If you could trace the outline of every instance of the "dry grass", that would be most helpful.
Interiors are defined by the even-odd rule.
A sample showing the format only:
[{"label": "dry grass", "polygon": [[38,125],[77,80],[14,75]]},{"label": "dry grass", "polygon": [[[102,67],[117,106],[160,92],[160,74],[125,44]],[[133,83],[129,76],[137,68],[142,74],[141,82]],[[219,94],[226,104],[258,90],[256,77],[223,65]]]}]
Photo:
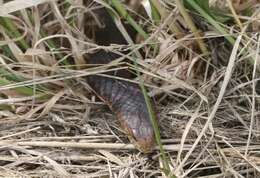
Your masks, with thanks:
[{"label": "dry grass", "polygon": [[[115,51],[122,46],[116,45],[107,47],[95,45],[83,32],[91,29],[91,22],[84,22],[84,15],[89,14],[97,5],[82,6],[81,1],[54,1],[42,0],[24,1],[14,0],[0,5],[0,80],[0,177],[166,177],[161,169],[163,164],[157,147],[152,154],[143,154],[137,151],[127,139],[114,116],[88,89],[84,81],[85,76],[122,68],[122,58],[107,65],[93,68],[86,64],[84,55],[100,48]],[[220,0],[210,2],[231,10],[229,15],[235,18],[234,23],[225,23],[222,27],[234,36],[235,44],[223,46],[223,39],[214,39],[223,35],[201,19],[195,23],[204,29],[204,33],[193,35],[175,4],[166,1],[156,5],[164,18],[159,23],[137,14],[137,21],[141,26],[145,26],[149,37],[137,44],[130,43],[131,53],[141,57],[137,59],[143,77],[149,90],[149,95],[155,99],[163,145],[169,159],[172,173],[178,177],[260,177],[260,122],[260,95],[259,82],[260,7],[257,3],[252,5],[253,9],[250,16],[242,13],[247,4],[243,1],[219,4]],[[200,52],[199,48],[201,41],[211,53],[211,61],[207,55]],[[144,59],[137,49],[142,49],[145,54]],[[124,57],[133,60],[130,54]],[[200,65],[197,61],[207,61]],[[102,0],[97,2],[106,5]],[[135,5],[129,11],[135,10]],[[133,82],[137,80],[124,79]],[[131,63],[127,66],[134,68]]]}]

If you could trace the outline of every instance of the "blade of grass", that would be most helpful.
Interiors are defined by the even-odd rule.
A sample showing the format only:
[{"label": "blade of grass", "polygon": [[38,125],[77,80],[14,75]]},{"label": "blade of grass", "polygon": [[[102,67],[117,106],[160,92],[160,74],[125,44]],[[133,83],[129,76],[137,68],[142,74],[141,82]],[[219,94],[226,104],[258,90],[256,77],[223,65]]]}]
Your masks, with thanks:
[{"label": "blade of grass", "polygon": [[[57,49],[57,47],[55,43],[52,41],[54,40],[48,39],[47,38],[46,42],[48,45],[49,49]],[[66,60],[63,60],[59,63],[65,66],[66,68],[71,64],[67,61],[69,60],[64,59]],[[47,35],[43,29],[40,29],[40,33],[42,38],[47,37]],[[59,60],[63,59],[64,56],[60,53],[56,53],[55,55],[57,55],[57,60]]]},{"label": "blade of grass", "polygon": [[[170,168],[169,164],[168,159],[162,145],[159,127],[157,122],[156,115],[154,112],[153,108],[142,79],[141,80],[141,75],[139,70],[138,69],[136,58],[134,58],[134,62],[135,70],[137,74],[137,76],[140,80],[139,84],[141,89],[144,96],[148,111],[155,134],[155,138],[157,143],[159,146],[159,148],[163,162],[163,170],[166,175],[169,175],[170,173]],[[140,27],[128,13],[121,3],[117,0],[111,0],[111,1],[113,5],[122,17],[126,19],[135,29],[136,31],[146,39],[148,38],[148,34]],[[174,175],[170,177],[175,177]]]},{"label": "blade of grass", "polygon": [[159,13],[157,9],[154,5],[155,4],[151,3],[151,1],[149,1],[151,6],[152,13],[152,17],[155,22],[155,24],[158,24],[159,23],[161,18]]},{"label": "blade of grass", "polygon": [[175,0],[175,2],[181,14],[187,23],[187,25],[188,25],[190,29],[193,33],[196,38],[196,40],[202,53],[206,55],[210,53],[208,51],[206,45],[203,41],[201,36],[200,35],[199,30],[197,29],[190,16],[187,12],[185,8],[181,2],[179,1],[181,0]]},{"label": "blade of grass", "polygon": [[[198,5],[195,1],[191,0],[186,0],[189,5],[190,5],[206,19],[219,33],[223,35],[230,44],[234,45],[235,43],[235,38],[224,29],[218,22]],[[254,58],[250,57],[248,59],[250,64],[253,65],[254,65]],[[243,55],[247,54],[248,52],[247,48],[245,48],[245,49],[242,53]],[[258,67],[257,66],[257,70],[258,74],[260,72],[260,68]],[[244,28],[241,33],[242,34],[244,35],[243,31],[247,30]],[[239,49],[242,49],[242,47],[239,47]]]},{"label": "blade of grass", "polygon": [[10,105],[4,104],[0,104],[0,110],[8,110],[8,111],[12,110],[12,106]]},{"label": "blade of grass", "polygon": [[[3,68],[0,68],[0,86],[2,86],[14,83],[14,82],[18,82],[25,81],[25,79],[10,72]],[[20,87],[14,88],[18,93],[30,96],[35,94],[34,89],[30,87],[26,87],[24,86]],[[44,99],[44,98],[46,99],[48,98],[47,94],[44,92],[48,90],[47,89],[40,85],[37,85],[36,88],[36,94],[39,95],[43,95],[39,98]]]},{"label": "blade of grass", "polygon": [[[57,49],[57,47],[55,43],[52,39],[46,39],[46,41],[48,48],[52,50],[53,49]],[[48,36],[42,27],[41,29],[40,27],[40,38],[43,38]],[[30,12],[28,15],[31,22],[33,24],[35,23],[35,19],[33,15]],[[57,56],[57,60],[63,59],[64,56],[60,53],[56,53],[55,55]],[[67,67],[68,64],[69,66],[69,62],[66,60],[62,60],[61,64]]]},{"label": "blade of grass", "polygon": [[212,25],[222,34],[223,34],[226,39],[233,45],[234,45],[235,41],[233,37],[231,35],[227,35],[229,34],[218,22],[205,11],[194,1],[192,0],[187,0],[188,3],[206,19],[207,19],[208,22]]},{"label": "blade of grass", "polygon": [[[13,89],[19,93],[26,95],[30,95],[28,96],[34,95],[34,92],[32,88],[26,87],[18,87]],[[5,85],[12,84],[12,82],[4,78],[0,77],[0,85],[3,85],[1,86]]]},{"label": "blade of grass", "polygon": [[[18,30],[18,28],[14,25],[13,21],[8,18],[4,17],[0,17],[0,23],[4,28],[7,34],[12,38],[16,38],[21,36],[21,34]],[[24,49],[22,50],[25,50],[29,48],[29,46],[25,40],[23,39],[22,39],[18,41],[19,45]]]},{"label": "blade of grass", "polygon": [[232,1],[227,1],[229,8],[232,13],[234,18],[236,21],[236,22],[238,25],[241,31],[242,31],[243,27],[243,26],[233,6],[233,5]]},{"label": "blade of grass", "polygon": [[[52,39],[46,39],[47,46],[50,50],[57,49],[57,47],[55,43]],[[32,15],[33,14],[26,11],[27,14],[28,12],[28,16],[31,23],[35,25],[35,17]],[[38,38],[43,38],[48,36],[42,27],[41,29],[40,27],[40,37]],[[63,59],[64,56],[60,53],[56,53],[53,55],[57,56],[57,60]],[[67,65],[70,65],[68,61],[66,60],[62,60],[61,64],[67,67]]]},{"label": "blade of grass", "polygon": [[122,17],[127,20],[134,29],[145,39],[147,39],[149,36],[135,21],[126,10],[119,0],[111,0],[112,5],[113,5],[120,15]]},{"label": "blade of grass", "polygon": [[[158,0],[150,0],[151,3],[154,8],[158,11],[160,15],[162,20],[166,19],[170,14],[160,3]],[[170,29],[172,33],[174,33],[176,37],[179,37],[182,33],[177,26],[173,23],[169,24],[167,25],[169,25],[169,29]]]},{"label": "blade of grass", "polygon": [[[118,12],[120,16],[124,18],[125,20],[129,22],[129,23],[138,33],[138,34],[142,36],[145,40],[148,39],[149,35],[143,30],[141,26],[136,23],[135,21],[120,2],[117,0],[111,0],[112,4]],[[158,53],[159,49],[159,45],[157,44],[151,44],[150,46],[154,51],[154,53]]]},{"label": "blade of grass", "polygon": [[[166,175],[169,175],[170,173],[170,168],[169,164],[168,159],[164,150],[163,147],[161,139],[160,130],[157,121],[156,115],[153,108],[149,97],[147,93],[146,89],[144,85],[144,82],[142,78],[139,69],[138,71],[138,67],[137,62],[135,57],[134,61],[134,65],[136,70],[137,76],[139,80],[139,85],[141,88],[142,92],[144,96],[148,111],[151,122],[155,133],[155,137],[157,144],[158,144],[161,155],[163,162],[163,170]],[[174,174],[172,177],[175,178]]]},{"label": "blade of grass", "polygon": [[17,76],[11,73],[5,69],[1,67],[0,70],[0,77],[3,77],[7,79],[7,80],[14,81],[21,81],[24,79],[22,78]]},{"label": "blade of grass", "polygon": [[9,58],[14,59],[15,58],[12,52],[8,46],[9,45],[3,45],[5,46],[1,46],[1,51],[3,54],[3,55],[8,57]]}]

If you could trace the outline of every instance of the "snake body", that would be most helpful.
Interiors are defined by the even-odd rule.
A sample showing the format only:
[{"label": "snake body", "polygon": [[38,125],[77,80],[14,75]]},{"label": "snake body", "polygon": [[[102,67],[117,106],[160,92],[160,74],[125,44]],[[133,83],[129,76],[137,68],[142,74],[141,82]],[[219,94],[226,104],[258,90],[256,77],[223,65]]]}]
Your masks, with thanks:
[{"label": "snake body", "polygon": [[[145,152],[150,152],[155,144],[154,133],[152,125],[150,120],[148,111],[145,100],[143,94],[139,85],[134,83],[102,76],[96,75],[92,75],[87,77],[87,81],[90,86],[96,95],[109,106],[109,107],[115,114],[120,123],[121,126],[128,136],[128,137],[136,146],[140,151]],[[126,41],[117,28],[109,14],[102,10],[101,16],[99,12],[99,19],[103,24],[103,28],[98,28],[95,32],[96,40],[95,42],[100,45],[121,44],[126,44]],[[88,64],[106,64],[120,57],[119,55],[112,52],[108,52],[103,50],[100,50],[88,56]],[[123,71],[123,77],[128,76],[129,72]],[[109,73],[109,75],[115,75],[115,73]]]}]

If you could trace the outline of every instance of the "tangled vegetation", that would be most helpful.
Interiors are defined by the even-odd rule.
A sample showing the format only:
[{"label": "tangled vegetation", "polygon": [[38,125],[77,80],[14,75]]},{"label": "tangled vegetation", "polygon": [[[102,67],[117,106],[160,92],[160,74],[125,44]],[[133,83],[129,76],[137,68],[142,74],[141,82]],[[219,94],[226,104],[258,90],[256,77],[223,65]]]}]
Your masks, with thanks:
[{"label": "tangled vegetation", "polygon": [[[0,4],[0,152],[0,177],[7,177],[208,177],[212,178],[223,177],[260,177],[260,136],[260,86],[259,82],[260,60],[260,0],[233,0],[229,1],[205,0],[128,0],[124,1],[116,0],[68,0],[64,1],[52,0],[2,0]],[[119,69],[124,61],[118,60],[103,66],[93,68],[87,63],[86,56],[99,48],[115,52],[123,46],[114,44],[107,46],[97,45],[90,36],[99,22],[92,10],[105,7],[120,31],[130,41],[127,47],[132,52],[125,56],[133,62],[126,63],[128,67],[139,74],[136,79],[122,79],[143,84],[147,90],[143,94],[151,96],[156,104],[159,129],[156,133],[158,145],[151,154],[140,153],[127,139],[114,116],[103,103],[89,89],[83,77],[91,75]],[[124,22],[132,26],[138,34],[135,41],[130,40],[129,35],[122,24]]]}]

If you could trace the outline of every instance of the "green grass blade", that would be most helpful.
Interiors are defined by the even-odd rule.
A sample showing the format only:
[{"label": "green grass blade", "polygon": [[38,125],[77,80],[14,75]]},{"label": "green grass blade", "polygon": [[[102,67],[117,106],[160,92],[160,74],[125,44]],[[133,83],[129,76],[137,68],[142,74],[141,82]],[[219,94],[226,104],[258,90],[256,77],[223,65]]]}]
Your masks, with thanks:
[{"label": "green grass blade", "polygon": [[223,35],[224,35],[225,38],[233,45],[235,43],[235,39],[230,35],[229,34],[219,23],[204,10],[194,1],[192,0],[186,0],[187,2],[191,6],[197,11],[206,19],[207,19],[208,22],[215,27],[215,29]]},{"label": "green grass blade", "polygon": [[126,10],[119,0],[111,0],[111,2],[120,15],[121,16],[127,20],[130,24],[144,39],[147,39],[149,36],[135,21]]},{"label": "green grass blade", "polygon": [[[14,90],[21,94],[22,94],[26,95],[31,96],[35,94],[33,89],[28,87],[16,87],[18,88],[14,88]],[[0,86],[9,85],[7,84],[12,84],[12,82],[4,78],[1,78],[0,76]]]},{"label": "green grass blade", "polygon": [[[21,36],[21,34],[18,30],[18,29],[10,19],[5,17],[0,17],[0,23],[4,28],[7,34],[12,38],[17,38]],[[29,45],[27,43],[24,39],[20,39],[18,42],[21,47],[25,50],[29,48]]]}]

